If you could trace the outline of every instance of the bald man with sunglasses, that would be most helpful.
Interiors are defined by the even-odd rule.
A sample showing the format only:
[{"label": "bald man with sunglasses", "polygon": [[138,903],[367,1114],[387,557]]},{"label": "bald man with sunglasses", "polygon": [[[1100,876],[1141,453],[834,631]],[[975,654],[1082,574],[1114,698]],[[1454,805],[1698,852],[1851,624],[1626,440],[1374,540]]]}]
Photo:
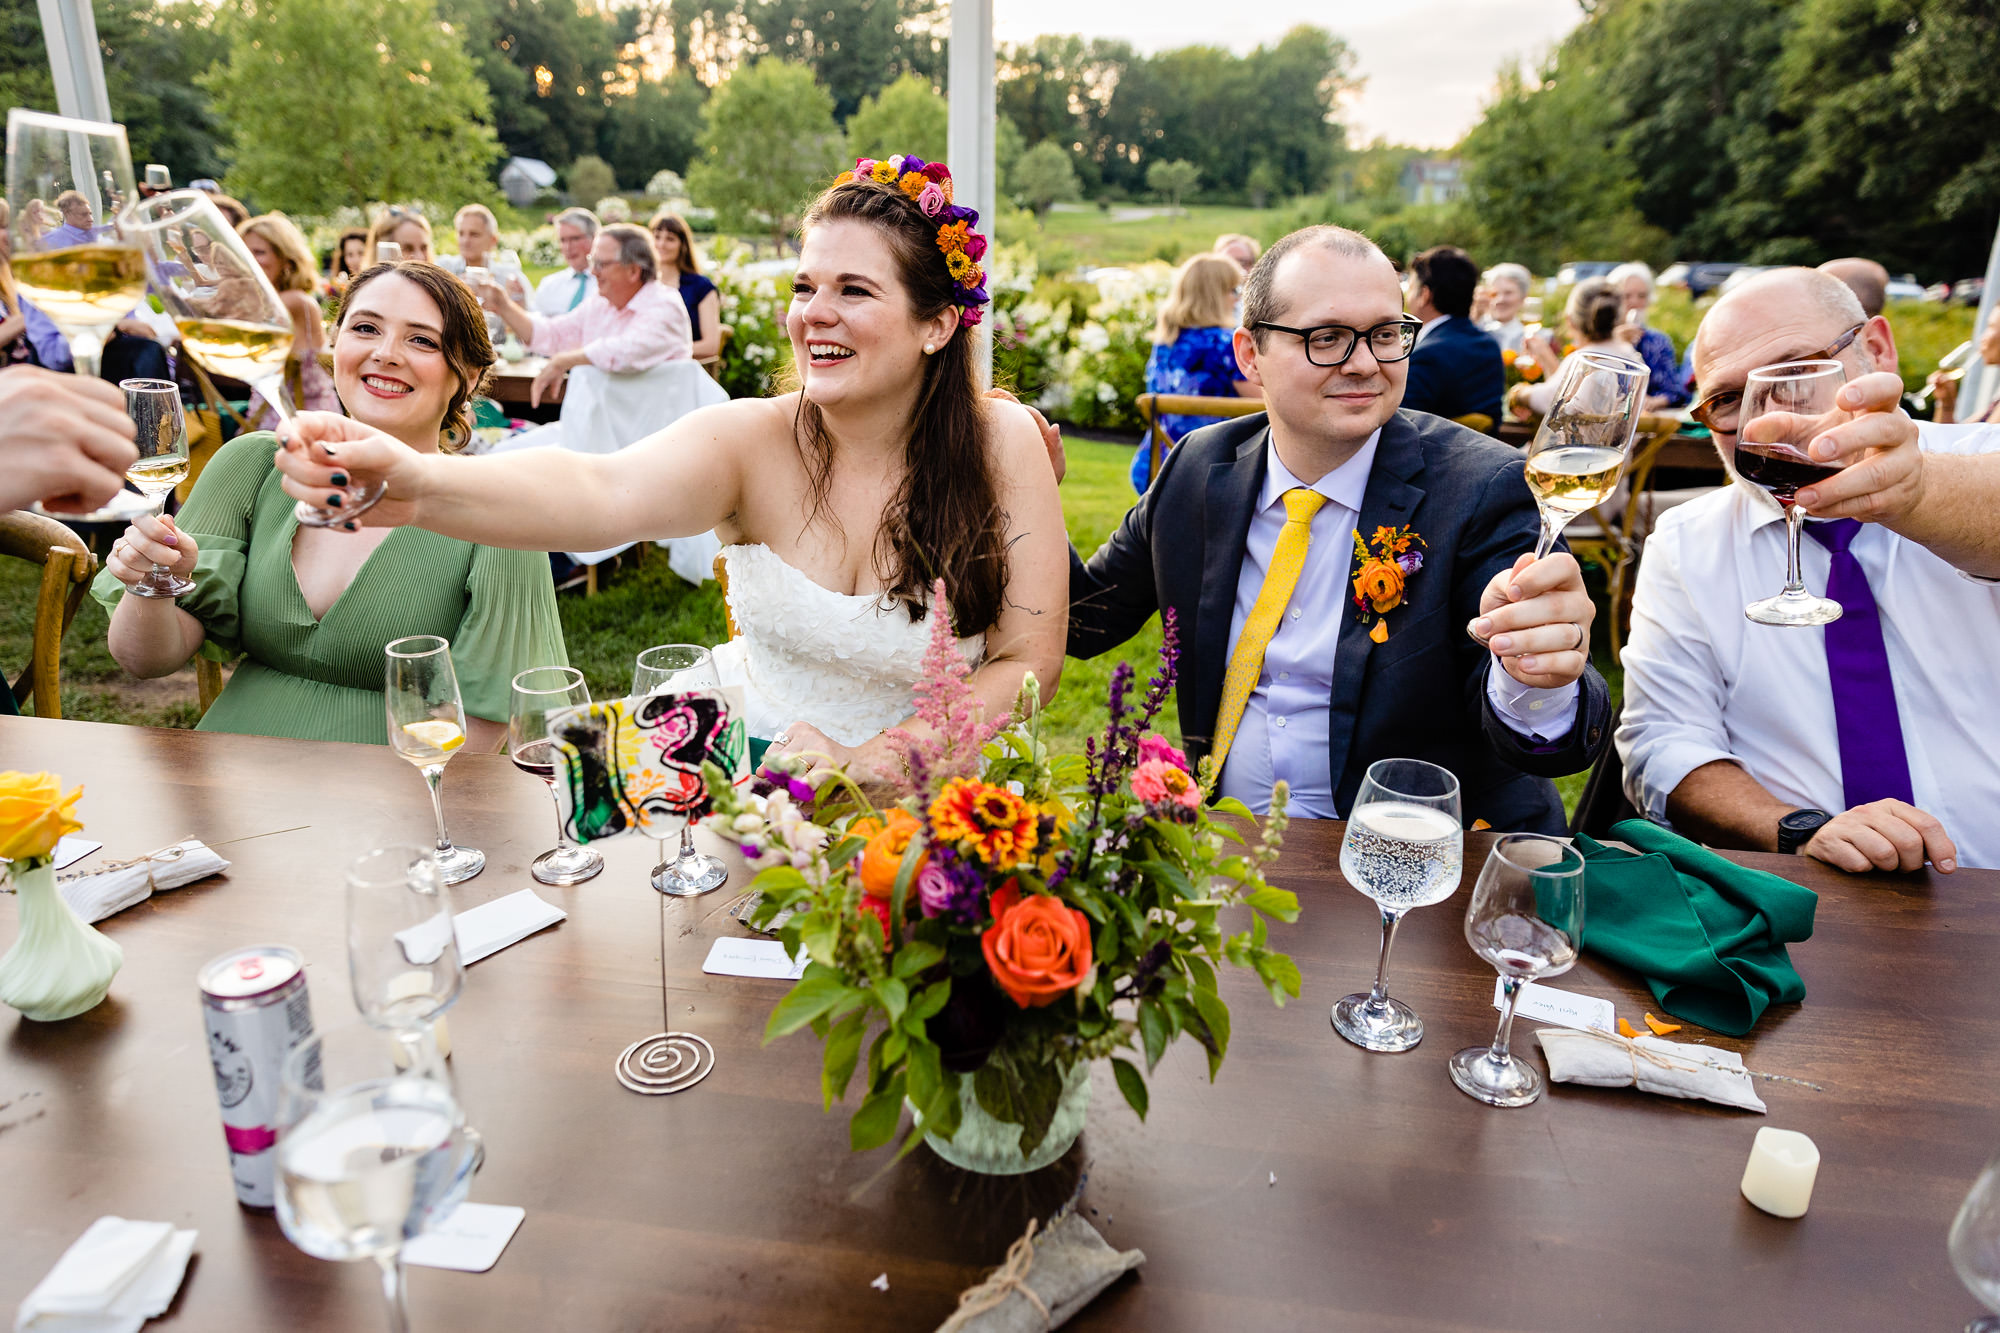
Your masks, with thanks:
[{"label": "bald man with sunglasses", "polygon": [[1742,607],[1778,590],[1786,563],[1783,510],[1767,492],[1731,474],[1731,485],[1666,513],[1646,545],[1637,580],[1631,635],[1623,656],[1626,704],[1616,739],[1631,801],[1650,817],[1713,846],[1804,854],[1851,872],[2000,867],[2000,715],[1991,689],[2000,635],[2000,426],[1921,426],[1903,414],[1893,334],[1834,276],[1805,268],[1765,274],[1720,299],[1699,329],[1693,354],[1702,396],[1690,411],[1710,429],[1727,466],[1738,438],[1768,442],[1776,432],[1741,420],[1742,389],[1755,368],[1805,360],[1836,360],[1846,371],[1838,422],[1808,445],[1813,460],[1843,469],[1797,493],[1808,520],[1801,556],[1806,589],[1842,603],[1843,617],[1824,627],[1774,627],[1748,622]]}]

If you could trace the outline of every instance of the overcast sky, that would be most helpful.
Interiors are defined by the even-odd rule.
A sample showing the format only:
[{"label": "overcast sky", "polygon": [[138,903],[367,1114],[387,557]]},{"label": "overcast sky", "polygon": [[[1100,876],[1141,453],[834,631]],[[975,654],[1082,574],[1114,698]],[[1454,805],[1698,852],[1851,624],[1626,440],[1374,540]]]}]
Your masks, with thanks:
[{"label": "overcast sky", "polygon": [[1357,146],[1379,137],[1420,146],[1448,146],[1478,119],[1501,66],[1515,56],[1534,61],[1581,20],[1575,0],[1239,0],[994,0],[996,42],[1018,44],[1043,33],[1070,33],[1123,39],[1148,52],[1192,44],[1225,45],[1240,53],[1277,40],[1288,28],[1305,22],[1325,27],[1345,39],[1357,54],[1357,71],[1367,82],[1346,113]]}]

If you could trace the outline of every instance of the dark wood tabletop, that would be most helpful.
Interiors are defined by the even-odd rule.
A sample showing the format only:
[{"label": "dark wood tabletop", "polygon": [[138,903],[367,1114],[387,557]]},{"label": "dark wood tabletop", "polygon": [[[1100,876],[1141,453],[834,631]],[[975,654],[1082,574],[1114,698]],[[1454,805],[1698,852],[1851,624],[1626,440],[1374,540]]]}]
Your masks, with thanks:
[{"label": "dark wood tabletop", "polygon": [[567,384],[567,376],[562,376],[546,389],[539,406],[531,406],[531,391],[534,378],[545,363],[545,358],[530,356],[516,362],[499,361],[495,364],[487,391],[489,397],[506,408],[513,416],[544,421],[557,419]]},{"label": "dark wood tabletop", "polygon": [[[2000,1135],[2000,873],[1855,878],[1794,859],[1745,857],[1821,891],[1815,938],[1792,948],[1809,999],[1771,1012],[1747,1041],[1681,1032],[1744,1053],[1751,1068],[1819,1084],[1759,1083],[1769,1117],[1617,1090],[1558,1087],[1529,1109],[1490,1110],[1452,1088],[1445,1058],[1491,1037],[1493,976],[1463,941],[1464,894],[1409,916],[1391,968],[1391,991],[1420,1010],[1428,1036],[1409,1054],[1368,1055],[1331,1032],[1329,1004],[1370,980],[1378,938],[1374,906],[1339,880],[1337,824],[1295,823],[1274,878],[1301,895],[1301,921],[1272,933],[1302,967],[1304,995],[1280,1011],[1244,976],[1226,977],[1234,1044],[1215,1085],[1187,1042],[1154,1075],[1151,1118],[1140,1124],[1100,1068],[1088,1129],[1067,1159],[1026,1180],[967,1176],[920,1149],[902,1162],[848,1152],[845,1106],[821,1113],[818,1045],[806,1034],[761,1046],[764,1021],[786,983],[703,976],[699,966],[739,885],[692,902],[660,898],[643,879],[657,853],[645,839],[606,844],[607,872],[569,890],[532,885],[525,865],[553,841],[548,791],[498,756],[461,755],[443,781],[453,834],[489,855],[485,873],[454,891],[460,909],[532,886],[569,920],[473,966],[451,1017],[459,1091],[490,1152],[472,1197],[526,1208],[526,1223],[486,1275],[411,1269],[412,1319],[419,1330],[931,1330],[1028,1222],[1068,1198],[1083,1170],[1086,1213],[1114,1246],[1143,1248],[1149,1261],[1075,1320],[1077,1329],[1957,1329],[1975,1309],[1945,1256],[1950,1218]],[[276,941],[302,950],[321,1028],[352,1018],[344,952],[343,867],[369,846],[428,840],[431,819],[419,776],[384,748],[0,718],[0,769],[50,769],[87,787],[80,812],[108,856],[133,856],[194,834],[233,860],[229,875],[158,896],[102,924],[126,956],[107,1003],[71,1022],[43,1026],[0,1012],[0,1305],[18,1301],[91,1221],[105,1213],[199,1228],[198,1255],[163,1328],[367,1330],[383,1326],[372,1269],[305,1258],[270,1217],[235,1204],[201,1027],[195,969],[226,947]],[[1823,1157],[1810,1213],[1789,1223],[1758,1212],[1736,1190],[1755,1130],[1768,1124],[1811,1134]],[[673,1024],[711,1039],[720,1064],[693,1092],[653,1099],[621,1090],[611,1064],[625,1044],[661,1029],[663,1004]],[[1635,1023],[1651,1000],[1633,977],[1590,959],[1553,984],[1610,999]],[[0,942],[13,938],[14,900],[2,898]],[[1487,839],[1468,839],[1467,876],[1476,874]]]}]

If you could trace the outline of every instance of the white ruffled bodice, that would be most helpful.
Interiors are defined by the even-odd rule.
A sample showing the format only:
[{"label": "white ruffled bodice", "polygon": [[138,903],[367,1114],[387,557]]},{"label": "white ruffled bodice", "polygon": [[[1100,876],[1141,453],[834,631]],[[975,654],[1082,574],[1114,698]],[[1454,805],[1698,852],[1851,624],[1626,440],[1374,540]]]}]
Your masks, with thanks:
[{"label": "white ruffled bodice", "polygon": [[[728,573],[728,602],[738,637],[714,650],[714,659],[723,684],[743,687],[750,735],[770,739],[795,722],[808,722],[842,745],[859,745],[909,717],[929,638],[929,623],[913,621],[905,608],[880,595],[844,595],[825,588],[759,543],[723,547]],[[968,662],[977,665],[985,650],[983,633],[957,641]]]}]

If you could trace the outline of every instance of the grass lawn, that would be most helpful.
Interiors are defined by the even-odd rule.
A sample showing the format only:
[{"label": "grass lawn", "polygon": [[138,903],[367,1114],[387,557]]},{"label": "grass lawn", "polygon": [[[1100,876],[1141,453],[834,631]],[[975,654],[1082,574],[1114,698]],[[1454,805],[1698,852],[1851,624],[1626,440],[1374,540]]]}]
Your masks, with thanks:
[{"label": "grass lawn", "polygon": [[1176,264],[1196,253],[1210,250],[1217,235],[1236,231],[1258,236],[1277,210],[1240,207],[1189,205],[1172,217],[1163,209],[1132,203],[1101,210],[1094,206],[1052,211],[1038,223],[1030,213],[1011,209],[999,221],[998,240],[1011,243],[1024,242],[1033,246],[1042,272],[1056,272],[1079,265],[1116,265],[1157,259]]}]

